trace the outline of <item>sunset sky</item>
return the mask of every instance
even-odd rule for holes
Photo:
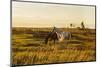
[[[91,28],[95,28],[95,7],[91,6],[93,7],[88,6],[84,6],[68,5],[52,4],[41,3],[37,3],[23,2],[14,2],[16,1],[12,2],[12,26],[15,27],[51,27],[55,26],[60,27],[68,27],[70,23],[74,24],[77,28],[78,25],[79,27],[82,21],[83,21],[86,27]]]

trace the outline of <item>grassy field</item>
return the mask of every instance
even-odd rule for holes
[[[95,61],[96,59],[96,55],[95,57],[96,51],[95,53],[96,48],[95,39],[95,30],[93,29],[86,29],[86,31],[75,28],[74,29],[64,28],[60,28],[65,31],[70,31],[72,34],[72,39],[69,41],[65,40],[62,42],[56,42],[56,44],[55,44],[51,41],[50,40],[48,44],[44,44],[44,41],[47,34],[49,32],[53,29],[51,28],[13,28],[12,33],[12,63],[15,65],[19,65],[36,64],[41,64],[56,63],[71,62],[88,61]]]

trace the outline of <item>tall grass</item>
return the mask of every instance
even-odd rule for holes
[[[88,61],[94,61],[96,60],[95,51],[95,34],[90,34],[86,35],[82,34],[82,31],[80,34],[80,31],[77,31],[77,33],[73,33],[73,36],[71,40],[69,41],[64,40],[63,42],[56,42],[56,43],[55,45],[52,41],[50,42],[48,43],[50,44],[44,44],[45,35],[42,34],[39,36],[43,35],[41,36],[43,37],[35,37],[35,34],[25,33],[24,32],[18,33],[16,33],[16,29],[15,29],[13,34],[12,41],[12,60],[14,65],[19,65],[36,64],[43,64],[54,63],[71,62]],[[41,29],[37,28],[37,29],[29,29],[34,32],[34,31],[36,32],[38,30],[39,33],[42,33],[40,32],[39,31],[42,31],[43,34],[43,31],[47,32],[51,30],[51,29],[47,28],[49,29]],[[17,32],[20,30],[21,29],[17,29]],[[27,32],[27,30],[24,29],[25,32]],[[72,32],[75,32],[75,30],[72,30]],[[66,30],[65,28],[64,30]]]

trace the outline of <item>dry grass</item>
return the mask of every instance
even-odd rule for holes
[[[90,30],[94,33],[91,34],[86,32],[85,31],[86,35],[84,35],[84,31],[75,29],[74,30],[70,29],[63,29],[64,31],[68,30],[73,33],[73,37],[72,37],[71,41],[69,41],[63,40],[65,41],[58,43],[60,42],[56,42],[56,44],[53,44],[53,42],[49,42],[49,44],[44,44],[45,34],[46,33],[47,33],[52,30],[50,28],[40,29],[39,28],[35,29],[29,28],[30,29],[24,28],[15,28],[13,29],[13,33],[12,42],[13,40],[12,47],[12,60],[14,65],[19,65],[36,64],[42,64],[55,63],[70,62],[87,61],[94,61],[96,60],[95,51],[95,30]]]

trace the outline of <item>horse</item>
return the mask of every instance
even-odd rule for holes
[[[50,41],[54,40],[54,45],[55,43],[55,41],[58,40],[60,42],[64,40],[65,39],[70,40],[71,38],[71,33],[67,31],[67,32],[62,31],[55,27],[54,27],[52,32],[51,32],[48,34],[47,35],[45,39],[45,44],[47,44],[50,39]]]
[[[63,41],[64,39],[71,40],[72,34],[69,32],[64,32],[60,33],[56,32],[58,39],[59,42]]]

